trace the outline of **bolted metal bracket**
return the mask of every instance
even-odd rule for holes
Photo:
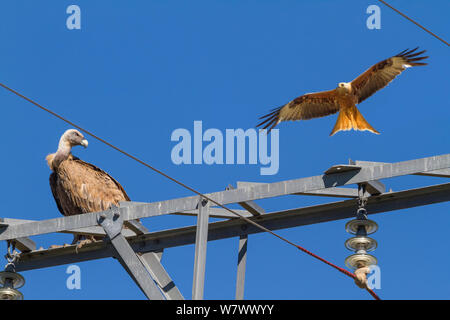
[[[366,205],[368,200],[368,196],[370,196],[366,189],[366,184],[362,183],[358,184],[358,207],[361,208],[365,208]]]
[[[99,224],[103,227],[108,236],[110,240],[114,239],[116,236],[120,234],[124,223],[123,218],[120,212],[120,208],[113,206],[110,211],[106,213],[104,212],[97,214],[97,220]]]

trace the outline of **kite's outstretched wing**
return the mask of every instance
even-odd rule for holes
[[[372,95],[377,91],[383,88],[391,82],[391,81],[408,67],[425,65],[428,63],[418,62],[429,57],[427,56],[419,56],[425,52],[425,50],[416,53],[417,48],[410,50],[407,49],[394,56],[375,64],[366,71],[351,82],[351,85],[353,93],[358,99],[358,104]]]
[[[336,113],[339,109],[339,104],[336,97],[336,90],[332,90],[328,91],[324,91],[315,93],[311,93],[301,96],[278,108],[272,110],[272,112],[259,118],[264,120],[256,126],[262,126],[262,129],[269,129],[269,131],[282,121],[295,120],[306,120],[325,116]]]

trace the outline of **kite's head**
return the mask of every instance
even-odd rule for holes
[[[341,82],[338,85],[337,90],[343,93],[347,93],[351,92],[351,83]]]

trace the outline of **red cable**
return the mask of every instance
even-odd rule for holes
[[[339,271],[344,274],[354,279],[357,277],[352,273],[322,258],[302,247],[298,245],[295,245],[298,249],[311,256],[323,262]],[[371,289],[367,287],[366,286],[366,290],[370,293],[373,298],[377,300],[381,300],[377,294]]]

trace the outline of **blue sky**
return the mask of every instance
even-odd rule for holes
[[[144,1],[17,1],[0,4],[0,32],[1,42],[0,81],[19,91],[202,192],[220,191],[237,181],[272,182],[321,174],[333,164],[347,163],[348,159],[393,162],[449,153],[449,48],[377,1]],[[363,132],[344,132],[328,137],[337,116],[280,125],[280,167],[277,175],[260,176],[260,165],[174,165],[170,156],[174,144],[169,137],[176,128],[193,129],[193,121],[201,119],[204,128],[230,129],[254,127],[260,115],[304,93],[332,89],[341,81],[350,81],[373,64],[405,49],[417,46],[426,49],[430,55],[429,66],[407,70],[387,87],[360,105],[360,111],[380,135]],[[380,296],[385,299],[450,299],[450,277],[443,267],[449,264],[448,245],[449,203],[444,203],[372,216],[381,227],[374,237],[380,244],[375,253],[382,271]],[[47,219],[59,217],[48,183],[49,170],[43,158],[55,151],[60,136],[69,126],[4,90],[0,90],[2,151],[2,216],[27,219]],[[249,239],[245,298],[250,299],[371,299],[366,292],[357,288],[349,278],[267,234],[257,234]],[[27,283],[21,290],[27,299],[142,299],[146,298],[114,259],[79,263],[82,274],[82,290],[66,290],[66,266],[24,272]],[[76,155],[101,167],[121,182],[133,200],[150,202],[189,196],[189,192],[89,137],[89,149],[74,149]],[[347,235],[344,220],[280,231],[282,235],[341,266],[350,252],[343,248]],[[238,240],[213,241],[208,246],[205,299],[233,299]],[[390,0],[392,4],[448,40],[450,3],[446,1]],[[163,259],[164,265],[186,298],[191,296],[194,249],[193,245],[166,250]],[[258,201],[268,212],[336,200],[304,196]],[[441,183],[446,179],[413,176],[383,181],[387,187],[397,190]],[[195,217],[162,217],[144,220],[151,231],[195,224]],[[68,30],[66,9],[71,3],[81,7],[81,30]],[[368,30],[366,8],[377,3],[381,9],[381,30]],[[48,235],[34,238],[39,247],[72,241],[70,235]]]

